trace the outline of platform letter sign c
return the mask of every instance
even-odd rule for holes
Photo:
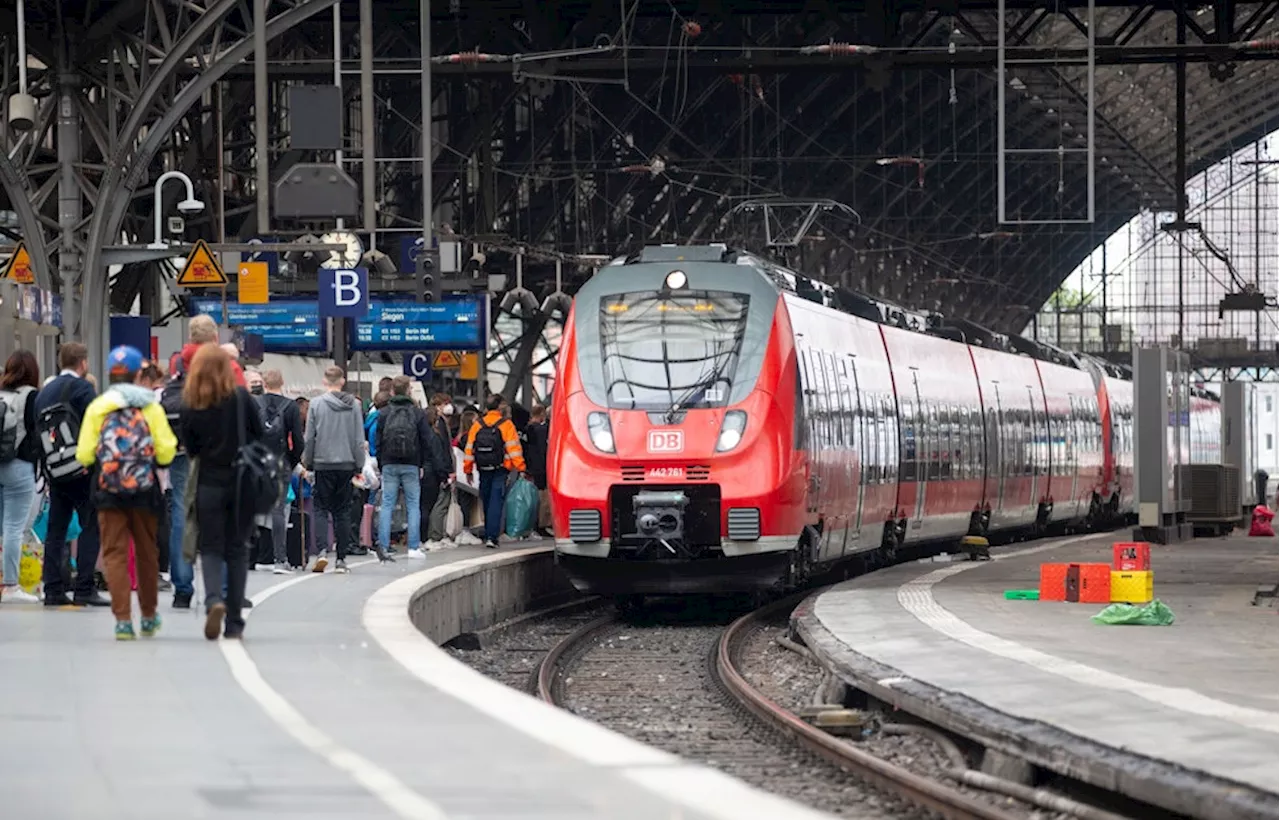
[[[683,430],[651,430],[648,434],[648,453],[678,453],[683,451],[684,441]]]

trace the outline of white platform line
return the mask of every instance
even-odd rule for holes
[[[1190,689],[1169,687],[1142,681],[1053,655],[977,629],[936,602],[931,590],[938,582],[962,572],[982,566],[981,561],[952,565],[929,573],[903,585],[898,589],[897,600],[902,607],[924,624],[947,637],[994,655],[1026,664],[1042,671],[1057,675],[1085,685],[1112,691],[1124,692],[1182,712],[1229,721],[1249,729],[1280,734],[1280,714],[1239,706],[1209,697]],[[1090,536],[1057,542],[1001,555],[997,560],[1023,556],[1061,547]]]
[[[366,629],[381,647],[419,681],[562,753],[598,768],[606,768],[669,802],[707,817],[728,820],[830,820],[831,816],[756,789],[713,769],[685,762],[678,757],[643,744],[508,687],[453,659],[414,627],[409,615],[409,605],[416,591],[453,573],[466,572],[503,558],[542,550],[525,550],[481,557],[432,567],[397,580],[379,589],[366,603],[362,620]]]
[[[415,791],[384,768],[342,745],[311,723],[280,694],[267,683],[241,641],[219,640],[219,646],[235,680],[272,720],[299,743],[335,768],[347,774],[403,820],[445,820],[447,816],[441,807]],[[309,572],[254,593],[254,610],[245,610],[246,617],[277,593],[296,585],[331,573],[313,573]],[[376,562],[376,558],[350,564],[351,569]]]

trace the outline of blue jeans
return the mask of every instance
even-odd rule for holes
[[[382,482],[378,532],[379,544],[384,550],[389,547],[393,511],[400,492],[404,493],[408,519],[408,548],[417,549],[421,542],[420,536],[421,518],[420,503],[421,487],[419,475],[419,468],[415,465],[389,464],[381,467],[381,476]]]
[[[479,499],[483,506],[485,541],[497,544],[503,528],[503,510],[508,473],[507,469],[499,468],[493,470],[481,471],[479,477]]]
[[[18,585],[23,537],[30,517],[35,495],[35,476],[33,464],[16,458],[5,462],[0,462],[0,517],[3,535],[3,584],[7,587],[13,587]]]
[[[189,475],[189,457],[185,454],[177,454],[169,467],[170,482],[172,489],[169,502],[170,528],[170,575],[176,594],[193,595],[194,567],[183,559],[183,538],[185,529],[187,480]]]

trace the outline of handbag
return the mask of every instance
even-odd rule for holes
[[[236,397],[238,424],[239,449],[232,465],[235,477],[238,518],[242,520],[271,513],[279,499],[285,472],[282,456],[274,452],[262,441],[246,442],[247,428],[244,409],[244,399],[237,390]]]

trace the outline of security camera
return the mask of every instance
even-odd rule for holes
[[[202,201],[191,198],[178,202],[177,208],[180,212],[186,214],[196,214],[200,213],[204,210],[205,205]]]

